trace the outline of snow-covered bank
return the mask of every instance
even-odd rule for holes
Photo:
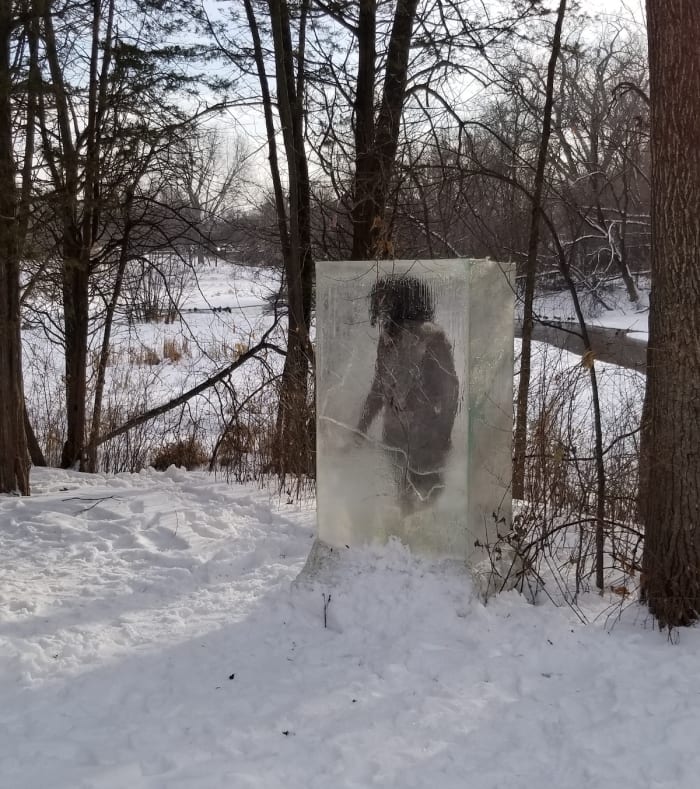
[[[311,507],[287,504],[271,493],[221,483],[206,475],[172,470],[165,473],[93,477],[52,470],[35,471],[32,499],[0,498],[0,699],[0,788],[14,789],[188,789],[426,787],[432,789],[518,787],[696,787],[700,766],[695,740],[700,721],[700,633],[685,631],[676,647],[650,627],[643,610],[630,607],[616,627],[579,624],[570,609],[528,604],[515,594],[504,595],[483,606],[472,594],[466,578],[412,558],[400,545],[349,554],[347,568],[333,588],[291,587],[311,545],[314,513]],[[331,593],[324,629],[323,594]],[[593,596],[586,602],[593,612],[601,603]]]

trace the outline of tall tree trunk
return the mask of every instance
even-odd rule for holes
[[[62,449],[61,468],[68,468],[77,464],[84,471],[84,447],[86,435],[87,359],[89,320],[89,265],[84,258],[83,251],[80,244],[68,241],[64,249],[63,272],[63,296],[65,347],[66,434],[66,440]],[[65,235],[74,235],[74,228],[69,227],[64,230]]]
[[[51,90],[61,147],[60,157],[56,152],[56,147],[47,143],[46,107],[40,115],[48,165],[59,183],[61,196],[63,260],[62,278],[65,344],[66,433],[60,464],[65,469],[77,464],[81,470],[85,470],[85,450],[87,423],[87,377],[89,318],[89,294],[92,247],[98,232],[100,204],[99,194],[101,139],[104,114],[106,110],[114,12],[114,1],[91,0],[92,18],[85,130],[79,135],[75,128],[74,117],[54,29],[51,3],[36,1],[43,14],[46,57],[52,79]]]
[[[515,499],[522,499],[524,495],[525,470],[527,447],[527,424],[531,367],[532,338],[534,326],[533,308],[540,229],[540,216],[544,191],[544,181],[552,124],[552,113],[554,101],[554,83],[557,63],[561,46],[561,33],[568,0],[560,0],[548,64],[543,122],[534,182],[527,261],[526,260],[520,371],[516,409],[512,494]]]
[[[9,0],[0,0],[0,493],[17,492],[23,495],[29,495],[29,465],[24,423],[24,406],[21,349],[20,317],[19,244],[17,222],[18,197],[15,179],[15,168],[11,98],[11,60],[12,4]]]
[[[59,48],[54,29],[52,4],[47,0],[33,0],[36,13],[42,17],[45,51],[51,77],[51,97],[46,90],[40,94],[38,113],[47,164],[53,175],[61,202],[60,208],[62,224],[62,279],[65,345],[66,439],[62,450],[61,466],[67,468],[81,461],[86,427],[86,374],[89,300],[89,267],[85,252],[85,240],[81,236],[78,217],[82,194],[85,203],[90,204],[93,197],[90,184],[85,183],[82,191],[79,175],[79,158],[74,141],[71,109],[59,55]],[[48,119],[55,114],[60,141],[60,148],[51,142],[54,132],[48,126]]]
[[[700,616],[700,123],[700,4],[695,0],[647,0],[651,98],[652,206],[652,287],[650,308],[646,395],[643,418],[643,471],[639,505],[646,531],[642,582],[643,596],[661,626],[685,626]]]
[[[411,40],[419,0],[398,0],[388,46],[386,68],[379,111],[375,123],[374,112],[376,70],[376,52],[375,48],[377,0],[361,0],[358,28],[358,79],[354,106],[356,155],[354,187],[352,259],[371,259],[375,257],[390,257],[392,249],[385,221],[386,206],[397,153],[401,118],[406,92]]]
[[[308,387],[312,355],[309,333],[313,282],[313,263],[311,253],[310,207],[310,188],[305,147],[303,117],[305,27],[309,4],[307,0],[301,2],[297,47],[293,47],[289,11],[286,0],[268,0],[275,53],[277,101],[288,168],[289,196],[288,252],[285,258],[285,272],[288,308],[287,353],[281,380],[276,433],[278,472],[283,478],[286,474],[301,475],[313,473],[312,449],[310,445]]]
[[[373,252],[370,241],[372,224],[375,210],[371,200],[372,184],[378,169],[374,145],[375,123],[376,39],[376,0],[360,0],[357,34],[358,44],[358,64],[354,113],[355,167],[352,215],[353,229],[353,244],[351,256],[354,259],[369,259]]]

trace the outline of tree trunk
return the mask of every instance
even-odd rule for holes
[[[62,451],[61,468],[68,468],[77,465],[84,471],[84,449],[86,434],[87,386],[86,381],[89,317],[89,264],[84,259],[84,250],[78,245],[71,245],[64,251],[63,274],[63,295],[65,346],[66,438]],[[66,235],[72,235],[72,228],[64,231]]]
[[[514,435],[512,493],[514,499],[523,499],[525,491],[525,466],[527,450],[527,426],[532,346],[534,323],[533,309],[539,237],[545,174],[552,124],[552,113],[554,101],[554,81],[561,44],[561,33],[566,10],[567,0],[560,0],[548,65],[543,123],[535,175],[525,276],[524,305],[519,383],[516,404],[516,418]]]
[[[376,0],[360,0],[357,34],[358,46],[358,64],[356,90],[354,105],[355,172],[354,177],[354,195],[352,211],[353,235],[353,244],[351,256],[354,259],[368,259],[372,253],[370,242],[372,222],[375,210],[371,202],[371,186],[378,169],[374,147],[374,112],[376,69]]]
[[[357,35],[358,39],[358,74],[356,96],[354,104],[356,156],[354,186],[352,260],[392,257],[393,251],[385,221],[386,204],[397,154],[401,119],[406,92],[411,39],[419,0],[398,0],[387,52],[386,68],[379,111],[375,125],[374,112],[376,69],[376,0],[361,0]]]
[[[697,620],[700,613],[700,124],[700,4],[695,0],[647,0],[651,96],[652,200],[652,289],[650,304],[647,386],[643,418],[643,468],[639,507],[646,530],[642,583],[643,597],[662,628],[685,625]]]
[[[37,4],[41,9],[44,23],[44,39],[46,58],[52,78],[51,95],[60,142],[60,155],[51,147],[45,144],[44,151],[50,169],[59,176],[62,220],[62,280],[65,342],[66,439],[62,450],[61,465],[64,469],[77,465],[85,471],[85,449],[87,422],[87,379],[90,277],[92,248],[99,229],[99,189],[104,113],[106,109],[114,9],[114,0],[105,5],[99,0],[91,0],[92,15],[85,129],[79,133],[75,126],[75,114],[61,56],[61,48],[54,31],[53,9],[51,3]],[[45,105],[40,116],[43,135],[47,140]]]
[[[29,465],[24,423],[24,405],[21,349],[20,316],[19,246],[16,212],[18,206],[13,143],[13,123],[11,101],[11,54],[12,4],[7,0],[0,0],[0,396],[0,493],[17,492],[23,495],[29,495]]]
[[[295,48],[292,41],[289,10],[286,0],[268,0],[275,53],[277,101],[288,169],[289,189],[289,217],[288,234],[289,244],[284,261],[288,308],[287,353],[281,381],[276,430],[276,471],[282,477],[288,474],[299,476],[313,474],[313,457],[309,443],[309,423],[311,416],[308,400],[308,383],[312,357],[309,335],[313,280],[313,264],[311,252],[310,205],[310,188],[305,147],[303,118],[305,26],[309,0],[300,3],[299,37]]]
[[[12,239],[13,231],[12,222],[5,219],[10,202],[5,191],[7,182],[0,172],[0,191],[2,195],[0,199],[0,301],[0,405],[0,493],[17,492],[29,496],[29,466],[24,421],[20,327],[19,290],[19,268],[13,250],[14,243]],[[0,162],[0,170],[5,169]]]
[[[32,465],[36,467],[46,467],[47,463],[42,450],[39,444],[26,408],[26,401],[25,399],[24,412],[24,422],[26,438],[30,457]]]

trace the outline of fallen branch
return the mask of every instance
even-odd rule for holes
[[[130,419],[119,427],[104,434],[97,439],[96,445],[100,445],[127,432],[136,427],[181,405],[226,378],[234,371],[263,350],[271,350],[281,354],[285,353],[280,348],[273,344],[267,342],[267,338],[275,324],[263,337],[258,344],[239,356],[228,366],[188,391],[171,400]]]

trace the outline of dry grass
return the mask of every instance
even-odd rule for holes
[[[211,359],[217,362],[227,362],[234,361],[249,350],[249,344],[241,342],[236,342],[232,344],[223,340],[216,340],[207,344],[206,349],[207,356]]]
[[[132,365],[141,366],[154,366],[161,363],[161,359],[156,350],[148,346],[143,346],[139,348],[129,348],[129,361]]]
[[[163,358],[173,363],[178,363],[185,357],[190,357],[190,350],[188,338],[183,338],[179,340],[176,338],[164,338],[163,343],[163,349],[162,354]]]

